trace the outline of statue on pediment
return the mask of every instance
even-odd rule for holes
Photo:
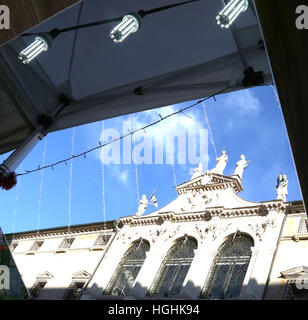
[[[225,150],[224,151],[223,149],[222,154],[220,157],[216,158],[216,167],[211,170],[212,173],[215,173],[223,175],[223,172],[225,168],[228,161],[228,156]]]
[[[241,155],[241,160],[238,161],[236,165],[236,168],[234,172],[234,175],[238,175],[240,178],[241,180],[242,178],[243,173],[244,169],[249,165],[247,164],[251,161],[247,161],[245,158],[245,155]]]
[[[201,182],[204,186],[205,185],[209,184],[212,180],[212,175],[210,170],[207,170],[201,180]]]
[[[139,201],[139,205],[138,210],[136,214],[136,216],[140,217],[141,216],[143,215],[145,211],[149,204],[148,199],[147,201],[146,195],[142,195],[142,199]]]
[[[139,205],[138,210],[136,214],[137,217],[141,217],[144,213],[147,207],[152,204],[153,205],[156,207],[158,207],[157,200],[153,192],[149,200],[147,199],[146,195],[142,195],[142,199],[139,201]]]
[[[285,175],[280,174],[277,179],[277,184],[276,188],[277,192],[277,200],[283,200],[285,203],[286,201],[286,197],[288,194],[288,183],[287,176]]]
[[[191,180],[202,175],[203,169],[202,163],[200,162],[199,161],[198,167],[194,169],[193,174],[191,178]]]

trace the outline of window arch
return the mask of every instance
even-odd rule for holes
[[[151,248],[147,240],[140,239],[131,246],[125,254],[118,266],[107,288],[103,294],[118,295],[126,295],[128,291],[132,288],[140,270],[144,262],[146,257],[146,253]]]
[[[185,237],[185,238],[176,241],[176,242],[171,248],[168,252],[162,263],[155,279],[149,292],[150,296],[156,296],[169,297],[177,295],[179,293],[190,267],[194,257],[194,250],[197,249],[197,241],[192,238]]]
[[[219,249],[210,269],[209,274],[201,294],[201,298],[212,299],[235,299],[239,296],[251,257],[251,248],[254,244],[251,237],[241,234],[236,233],[224,242]]]

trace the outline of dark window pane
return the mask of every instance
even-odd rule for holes
[[[37,281],[33,286],[31,290],[31,297],[36,298],[39,296],[40,292],[45,286],[47,283],[47,281]]]
[[[253,245],[252,239],[242,235],[237,235],[225,241],[219,250],[211,267],[208,278],[202,291],[201,297],[209,299],[235,299],[239,296],[251,257],[251,248]]]
[[[78,296],[85,284],[84,280],[79,282],[73,282],[68,289],[64,296],[64,299],[67,300],[74,300],[78,298]]]
[[[113,276],[104,294],[119,295],[126,295],[128,291],[132,288],[146,257],[146,252],[151,248],[147,242],[140,240],[131,247],[126,253],[122,259]]]
[[[192,262],[194,257],[194,251],[197,247],[197,243],[195,240],[188,238],[178,240],[175,244],[169,251],[166,256],[161,266],[149,291],[149,295],[155,296],[170,297],[179,294]]]

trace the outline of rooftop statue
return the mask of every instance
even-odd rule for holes
[[[200,162],[199,161],[198,167],[194,169],[193,176],[192,174],[191,180],[202,175],[203,169],[202,163]]]
[[[245,155],[241,155],[241,160],[238,161],[236,165],[236,168],[234,172],[234,175],[238,175],[240,178],[241,180],[242,178],[243,172],[246,167],[247,167],[249,162],[250,162],[252,161],[248,161],[245,159]]]
[[[211,170],[212,173],[215,173],[223,175],[223,172],[226,166],[228,160],[228,156],[225,150],[224,151],[223,149],[222,154],[220,157],[216,158],[216,167]]]
[[[146,195],[142,195],[142,199],[139,201],[139,205],[138,210],[136,214],[137,217],[141,217],[144,213],[147,207],[152,204],[153,205],[156,207],[158,207],[157,200],[153,192],[149,200],[147,200]]]
[[[277,179],[277,184],[276,188],[277,192],[277,200],[283,200],[285,203],[286,201],[286,197],[288,194],[288,183],[287,176],[280,173],[280,174]]]

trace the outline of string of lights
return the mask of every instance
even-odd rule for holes
[[[249,5],[248,0],[232,0],[222,9],[224,10],[220,11],[216,18],[217,22],[217,24],[221,26],[221,28],[229,28],[231,25],[240,14],[240,13],[245,11],[248,9]]]
[[[112,38],[115,43],[120,43],[130,35],[138,30],[141,24],[142,19],[148,15],[173,8],[179,6],[200,0],[190,0],[188,1],[182,2],[153,9],[149,10],[140,10],[135,13],[130,13],[124,16],[114,18],[105,20],[102,20],[82,25],[75,26],[61,29],[56,28],[48,32],[43,32],[38,34],[32,33],[26,33],[21,36],[35,36],[34,42],[33,42],[27,47],[19,53],[18,57],[24,64],[28,64],[35,58],[43,52],[45,52],[51,47],[53,40],[57,37],[62,33],[74,30],[96,26],[110,23],[115,22],[122,21],[114,27],[110,33],[110,38]]]
[[[141,10],[118,17],[70,27],[61,29],[56,28],[48,32],[34,33],[26,33],[21,36],[35,36],[34,41],[19,53],[18,58],[25,64],[29,63],[43,52],[46,52],[51,46],[54,39],[62,33],[74,30],[85,28],[121,21],[121,22],[112,29],[109,35],[112,40],[116,43],[119,43],[125,40],[129,35],[138,31],[141,25],[142,19],[146,16],[155,13],[200,0],[191,0],[148,10]],[[223,8],[216,17],[217,24],[224,28],[228,29],[241,13],[247,10],[249,6],[248,0],[231,0]]]
[[[143,127],[136,129],[110,141],[103,144],[101,142],[96,146],[83,152],[76,155],[72,155],[67,158],[51,164],[44,166],[39,166],[35,169],[31,170],[26,170],[25,172],[16,174],[16,176],[21,176],[26,175],[45,169],[50,168],[53,170],[55,166],[62,164],[67,164],[67,162],[73,159],[81,157],[87,158],[86,157],[87,154],[93,151],[104,147],[113,143],[117,141],[123,140],[123,139],[140,131],[144,130],[157,124],[171,117],[184,112],[184,111],[194,107],[207,100],[217,95],[225,92],[229,87],[227,87],[209,96],[204,98],[186,107],[162,117],[161,114],[159,119]]]

